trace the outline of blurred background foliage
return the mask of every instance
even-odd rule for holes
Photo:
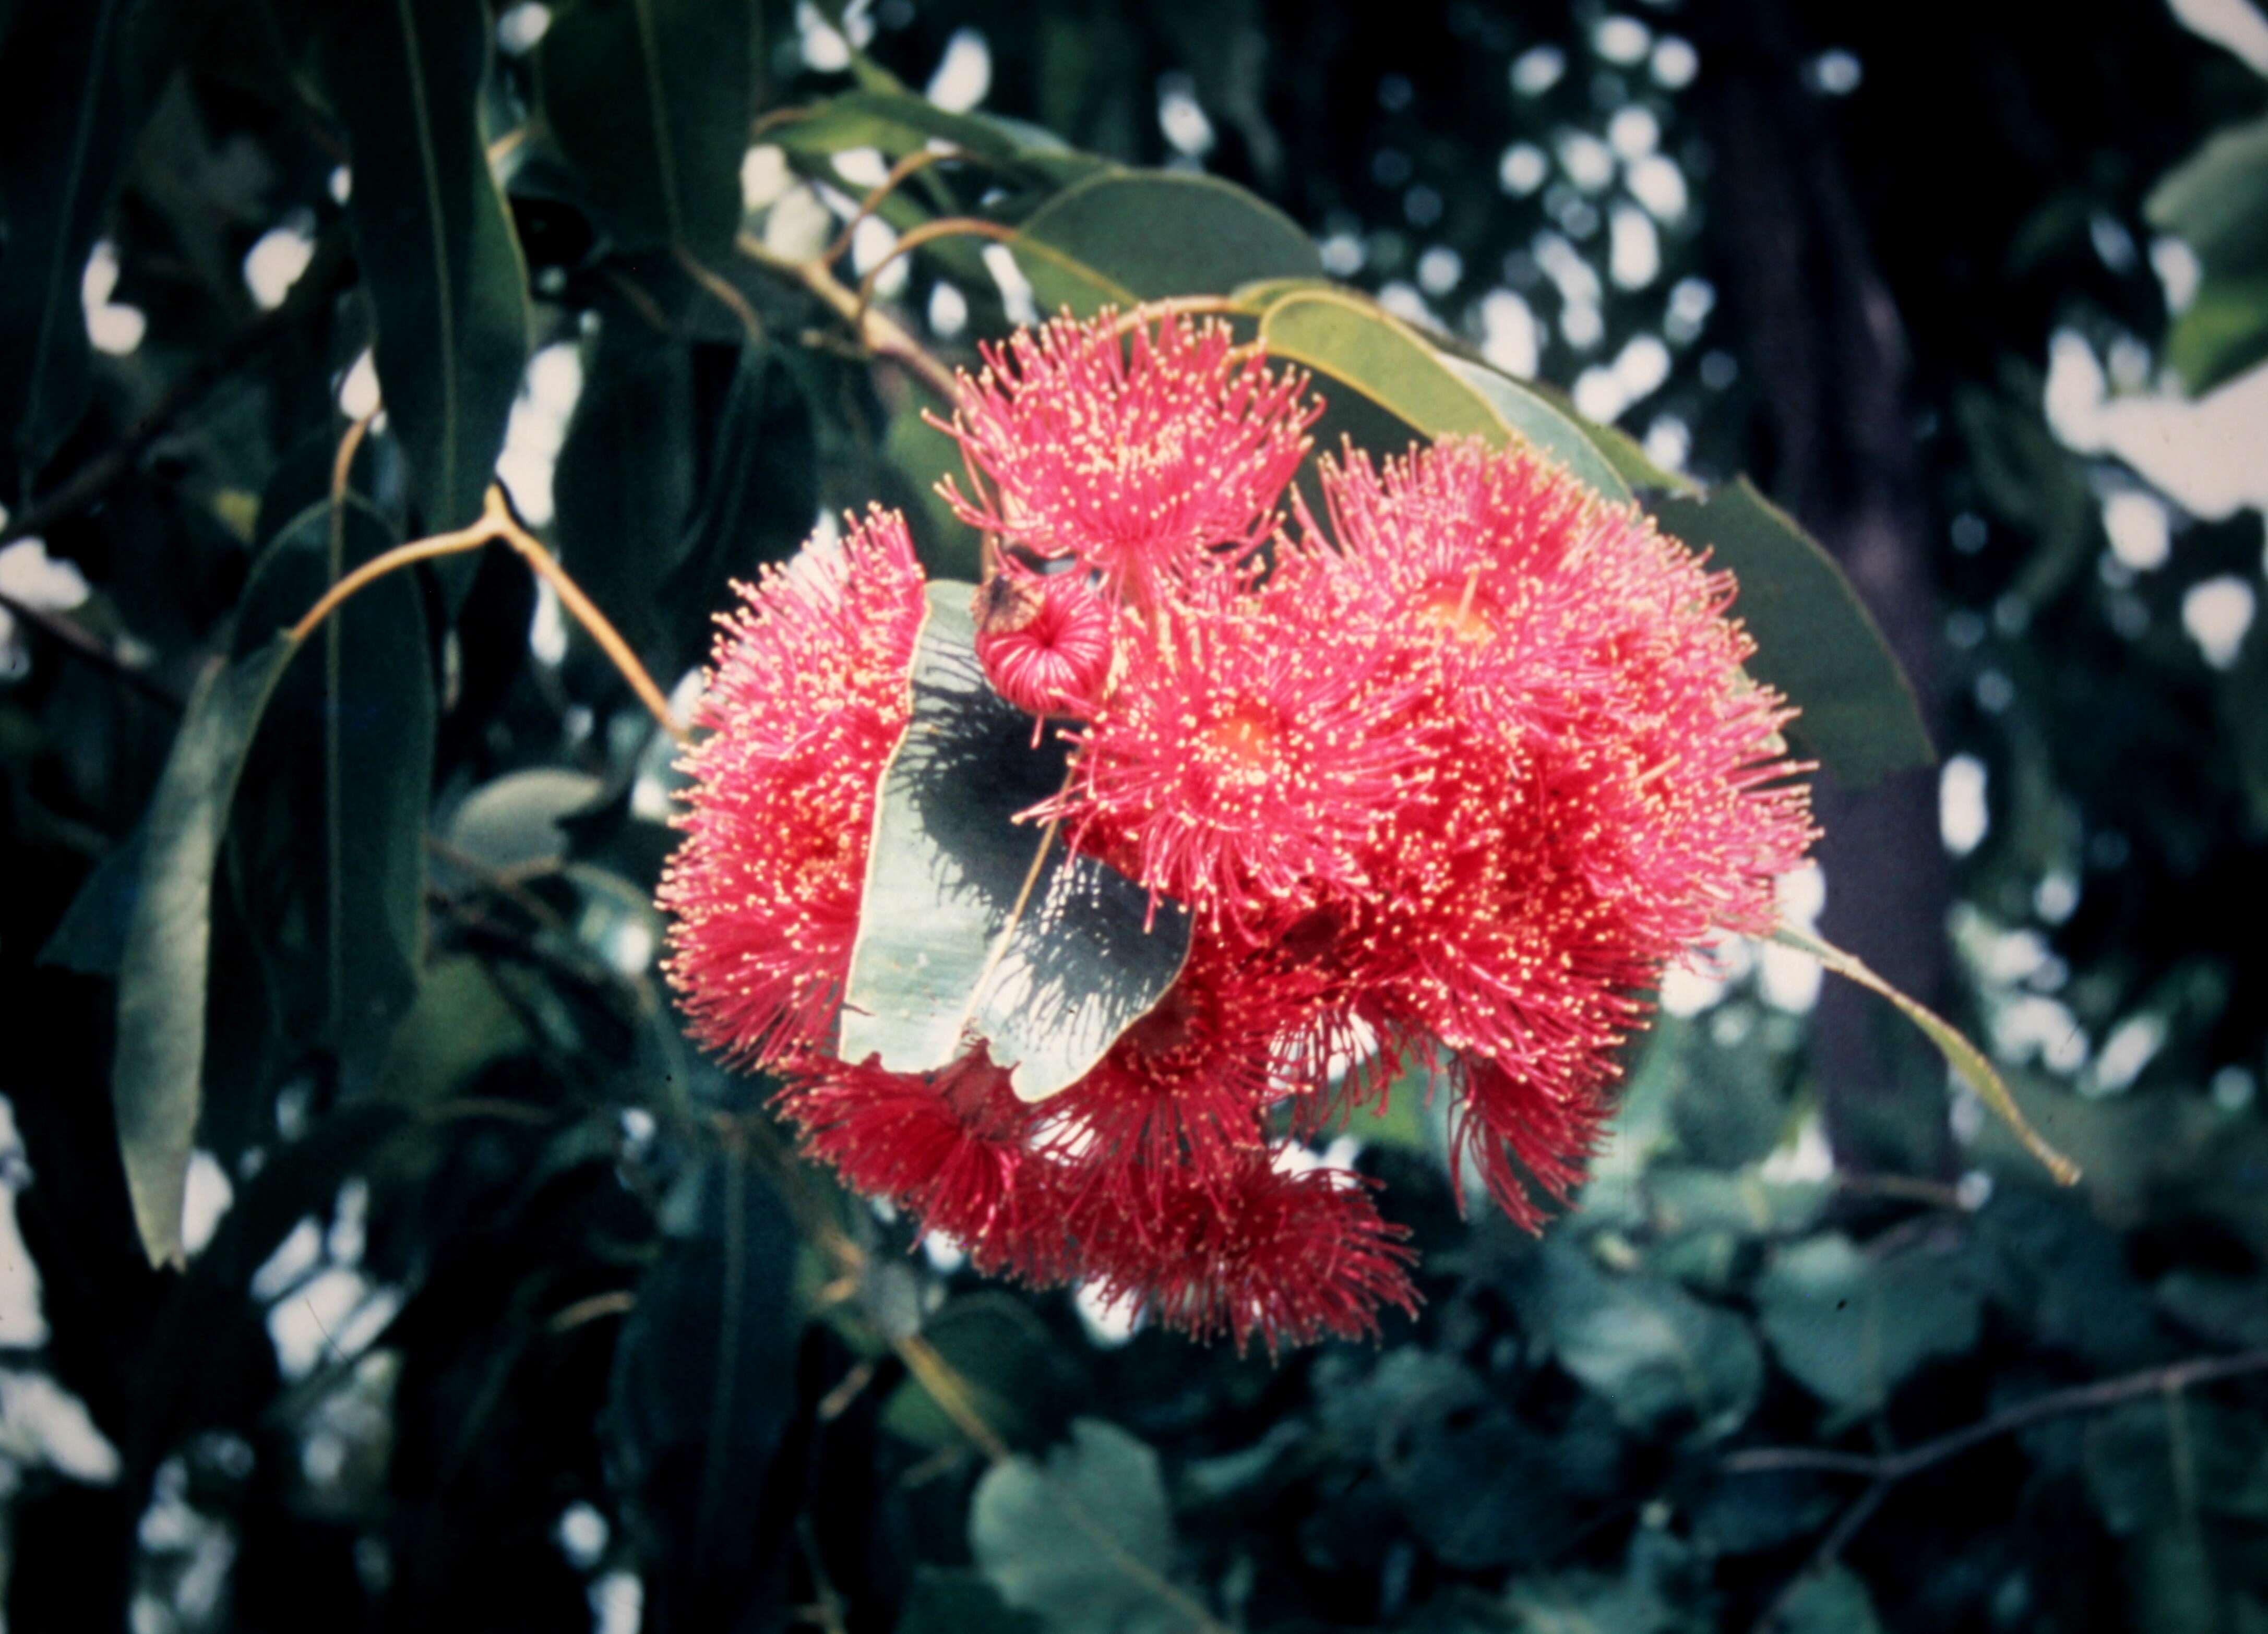
[[[2268,825],[2268,620],[2258,619],[2268,461],[2268,21],[2242,0],[2099,0],[2048,19],[2011,0],[1367,5],[1350,0],[890,0],[844,9],[724,0],[327,7],[313,0],[19,0],[0,6],[0,754],[8,847],[0,950],[12,1037],[0,1061],[0,1572],[13,1629],[1122,1630],[2268,1630],[2268,966],[2257,946]],[[926,494],[945,458],[919,368],[873,358],[848,319],[862,278],[894,334],[951,362],[1065,290],[983,239],[899,237],[966,214],[1197,288],[1243,276],[1253,208],[1199,187],[1082,216],[1058,200],[1110,162],[1226,178],[1282,209],[1284,241],[1404,320],[1628,432],[1627,469],[1756,478],[1838,556],[1918,682],[1946,761],[1859,793],[1823,787],[1824,868],[1788,906],[1976,1031],[2087,1180],[2056,1191],[1912,1041],[1792,952],[1742,948],[1673,982],[1583,1205],[1540,1242],[1456,1206],[1427,1115],[1356,1121],[1343,1143],[1418,1230],[1429,1304],[1377,1345],[1239,1358],[973,1280],[784,1154],[750,1082],[722,1075],[683,1043],[653,969],[671,747],[600,654],[501,549],[435,563],[361,598],[276,686],[219,843],[208,956],[136,939],[159,770],[208,659],[252,651],[345,567],[475,514],[490,468],[666,685],[697,661],[726,579],[791,551],[819,514],[879,499],[910,509],[932,568],[968,574],[974,547]],[[149,1268],[118,1155],[113,1042],[137,997],[202,1016],[181,1269]],[[833,282],[801,274],[899,159],[943,137],[975,158],[922,169],[851,228]],[[334,454],[384,374],[395,413],[333,482]],[[909,1376],[907,1355],[949,1362],[968,1397]]]

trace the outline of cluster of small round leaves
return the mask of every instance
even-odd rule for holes
[[[1776,879],[1800,865],[1814,836],[1807,791],[1778,736],[1792,710],[1749,676],[1731,578],[1535,453],[1452,439],[1377,464],[1354,451],[1321,463],[1322,519],[1285,498],[1318,408],[1299,378],[1272,376],[1221,323],[1110,315],[1018,334],[967,379],[953,421],[971,487],[942,491],[989,541],[976,612],[977,659],[997,692],[1069,746],[1070,781],[1028,816],[1190,914],[1191,948],[1174,987],[1073,1086],[1035,1107],[983,1039],[945,1071],[905,1075],[830,1053],[878,781],[903,722],[923,589],[900,523],[879,515],[762,583],[725,627],[703,704],[686,840],[662,893],[675,918],[670,969],[705,1042],[781,1073],[778,1110],[846,1181],[961,1245],[979,1270],[1046,1285],[1077,1280],[1175,1330],[1276,1345],[1373,1333],[1382,1308],[1415,1309],[1410,1252],[1355,1174],[1315,1167],[1286,1142],[1412,1083],[1448,1086],[1454,1162],[1531,1230],[1574,1191],[1611,1109],[1620,1044],[1645,1021],[1665,966],[1721,933],[1771,929]]]

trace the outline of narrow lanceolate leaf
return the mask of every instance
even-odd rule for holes
[[[1270,355],[1309,370],[1327,400],[1355,394],[1390,413],[1425,438],[1476,437],[1499,446],[1520,444],[1533,447],[1613,501],[1628,502],[1631,489],[1586,430],[1541,396],[1491,368],[1440,352],[1415,331],[1357,292],[1324,286],[1274,284],[1239,292],[1241,299],[1257,312],[1261,339]]]
[[[423,953],[427,828],[438,710],[423,602],[414,578],[400,574],[367,586],[310,637],[308,656],[284,673],[271,698],[230,821],[231,867],[239,902],[269,974],[265,992],[286,1037],[332,1049],[350,1087],[376,1074],[395,1024],[415,997]],[[335,580],[400,542],[391,525],[374,509],[353,498],[334,513],[328,501],[306,507],[284,526],[256,565],[239,603],[239,650],[298,619]]]
[[[581,0],[559,11],[544,33],[539,62],[546,121],[561,150],[576,166],[593,203],[626,240],[678,246],[711,267],[725,260],[742,212],[739,175],[754,103],[755,9],[750,0]]]
[[[1227,292],[1256,280],[1319,276],[1322,265],[1313,240],[1287,216],[1241,189],[1211,176],[1116,169],[1092,176],[1057,195],[1026,220],[1010,249],[1033,286],[1035,302],[1043,315],[1066,305],[1083,317],[1102,305]]]
[[[127,48],[136,7],[129,0],[77,0],[23,8],[12,21],[0,61],[0,219],[6,222],[5,254],[0,254],[0,410],[26,473],[34,473],[52,455],[86,408],[89,390],[89,339],[81,301],[84,274],[122,166],[138,132],[146,100]]]
[[[1758,679],[1780,689],[1802,712],[1786,734],[1800,754],[1816,760],[1846,786],[1863,787],[1899,771],[1932,765],[1936,758],[1912,688],[1881,631],[1836,563],[1797,524],[1765,499],[1742,478],[1702,498],[1661,496],[1648,504],[1661,530],[1710,555],[1711,566],[1733,571],[1740,587],[1733,610],[1755,638],[1757,651],[1746,667]]]
[[[2007,1086],[1983,1052],[1942,1017],[1896,988],[1858,958],[1815,937],[1784,926],[1772,939],[1816,957],[1825,968],[1885,997],[1929,1038],[1960,1080],[2004,1122],[2029,1152],[2042,1163],[2060,1185],[2074,1184],[2081,1175],[2078,1166],[2048,1143],[2026,1119]]]
[[[523,262],[503,198],[490,171],[479,107],[490,33],[486,10],[455,0],[366,0],[322,8],[320,45],[325,88],[345,128],[350,151],[350,224],[375,323],[375,363],[392,425],[407,452],[416,497],[430,532],[466,526],[478,517],[526,361],[528,322]]]
[[[636,650],[658,669],[665,667],[657,596],[662,578],[674,564],[695,489],[695,411],[689,350],[625,318],[608,320],[586,357],[585,382],[564,439],[554,481],[556,539],[563,565],[608,614]]]
[[[711,1157],[679,1183],[664,1203],[662,1252],[642,1276],[615,1351],[605,1424],[610,1477],[626,1504],[644,1563],[648,1616],[659,1627],[726,1627],[759,1596],[790,1516],[777,1503],[774,1463],[796,1404],[796,1326],[789,1315],[798,1240],[791,1218],[769,1183],[739,1154]]]
[[[187,1174],[201,1107],[214,872],[233,792],[263,710],[295,647],[282,634],[232,663],[207,673],[193,694],[149,811],[142,871],[119,965],[117,1034],[111,1083],[122,1154],[138,1231],[153,1265],[180,1262]]]
[[[872,148],[891,162],[934,144],[944,144],[998,166],[1070,166],[1066,173],[1083,175],[1108,167],[1108,161],[1075,152],[1046,129],[983,114],[948,111],[922,97],[903,92],[855,90],[827,99],[806,116],[781,126],[770,138],[799,159],[826,158],[846,151]]]
[[[913,718],[882,783],[844,1008],[841,1055],[855,1062],[876,1054],[890,1071],[926,1071],[946,1065],[982,1038],[1025,1100],[1043,1100],[1079,1079],[1171,986],[1188,952],[1188,915],[1174,902],[1157,902],[1116,871],[1069,850],[1060,837],[1014,817],[1063,787],[1067,756],[1059,741],[1032,745],[1032,720],[999,699],[984,680],[973,652],[972,585],[934,581],[912,673]]]

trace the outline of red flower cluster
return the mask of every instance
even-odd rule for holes
[[[1322,462],[1322,520],[1285,497],[1317,408],[1299,376],[1273,375],[1219,323],[1106,317],[1018,335],[964,391],[954,422],[976,497],[946,497],[991,540],[977,651],[1000,695],[1068,737],[1072,779],[1034,815],[1057,818],[1068,843],[1190,909],[1194,940],[1176,984],[1078,1084],[1035,1106],[980,1041],[946,1071],[906,1076],[830,1053],[880,772],[902,723],[922,589],[899,525],[880,515],[756,588],[718,642],[682,849],[663,887],[674,921],[670,969],[707,1044],[782,1077],[779,1108],[848,1181],[962,1244],[980,1270],[1047,1284],[1080,1278],[1177,1329],[1276,1343],[1372,1332],[1381,1304],[1414,1309],[1409,1252],[1357,1177],[1292,1161],[1286,1147],[1425,1064],[1453,1084],[1455,1150],[1510,1215],[1532,1228],[1577,1185],[1609,1109],[1618,1044],[1644,1019],[1664,965],[1718,932],[1771,928],[1773,879],[1800,864],[1812,837],[1807,793],[1779,747],[1785,701],[1748,680],[1730,578],[1534,453],[1450,441],[1377,467],[1359,453]]]

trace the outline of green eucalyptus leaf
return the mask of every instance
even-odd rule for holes
[[[728,600],[733,580],[754,578],[760,566],[788,560],[806,535],[821,504],[821,473],[824,466],[810,386],[800,376],[793,350],[751,347],[740,351],[713,432],[696,502],[657,588],[664,663],[673,673],[697,659],[711,630],[715,610]]]
[[[1680,1417],[1694,1420],[1705,1438],[1718,1438],[1738,1428],[1755,1407],[1763,1385],[1762,1355],[1746,1323],[1663,1279],[1640,1275],[1610,1275],[1595,1264],[1585,1250],[1563,1237],[1546,1243],[1536,1298],[1536,1318],[1562,1367],[1609,1402],[1625,1425],[1648,1432]]]
[[[770,137],[792,155],[802,158],[830,158],[837,152],[872,147],[891,161],[942,142],[983,158],[1003,162],[1031,158],[1082,160],[1087,169],[1107,168],[1107,161],[1074,153],[1059,137],[1040,127],[981,114],[953,112],[907,92],[855,90],[829,98],[807,114],[780,126]]]
[[[414,578],[401,573],[365,586],[309,637],[307,658],[288,669],[271,696],[230,819],[229,854],[235,903],[257,942],[275,1025],[296,1044],[323,1043],[336,1054],[350,1088],[376,1067],[395,1022],[415,996],[424,944],[425,842],[438,710],[423,600]],[[255,566],[239,603],[237,651],[299,617],[334,581],[399,543],[391,524],[357,499],[333,512],[328,502],[308,506],[288,523]],[[245,994],[225,991],[216,999],[238,1003]]]
[[[266,703],[297,648],[280,634],[235,661],[207,670],[191,696],[145,820],[145,853],[119,967],[117,1034],[112,1071],[112,1091],[121,1151],[137,1230],[152,1264],[180,1263],[187,1176],[202,1103],[214,875],[234,792]]]
[[[2191,304],[2176,320],[2168,340],[2168,356],[2191,391],[2202,393],[2241,372],[2268,353],[2268,118],[2224,129],[2161,180],[2146,202],[2145,214],[2154,227],[2184,239],[2198,257],[2202,276]]]
[[[1790,742],[1850,787],[1865,787],[1896,772],[1933,764],[1935,757],[1913,690],[1875,623],[1837,566],[1790,518],[1769,503],[1742,478],[1702,498],[1665,496],[1648,502],[1658,526],[1697,550],[1708,550],[1712,567],[1733,571],[1740,585],[1734,610],[1755,638],[1757,649],[1746,667],[1758,679],[1782,690],[1802,712],[1787,731]]]
[[[87,408],[91,384],[89,338],[82,302],[82,276],[157,86],[134,46],[137,14],[149,10],[130,0],[78,0],[26,8],[11,30],[0,57],[0,220],[6,221],[6,253],[0,256],[0,406],[26,475],[44,466]]]
[[[1766,1181],[1752,1167],[1734,1172],[1663,1165],[1649,1172],[1646,1184],[1655,1228],[1667,1237],[1690,1232],[1722,1231],[1742,1237],[1765,1237],[1808,1228],[1833,1198],[1830,1182]]]
[[[2268,355],[2268,275],[2248,277],[2220,277],[2203,283],[2169,329],[2166,343],[2166,357],[2191,391],[2201,394],[2236,377]]]
[[[895,1628],[895,1634],[1041,1634],[1042,1623],[1032,1614],[1011,1608],[992,1585],[976,1571],[965,1568],[949,1569],[919,1565]]]
[[[841,1055],[854,1062],[876,1054],[887,1070],[920,1072],[945,1067],[981,1038],[1026,1100],[1042,1100],[1076,1082],[1171,986],[1188,952],[1188,913],[1092,858],[1070,853],[1058,836],[1014,816],[1062,788],[1067,755],[1058,739],[1033,745],[1033,721],[993,693],[975,659],[971,585],[936,580],[912,667],[912,719],[882,781],[842,1022]]]
[[[1297,288],[1269,304],[1260,314],[1260,338],[1271,356],[1302,366],[1315,376],[1327,399],[1334,383],[1364,395],[1430,438],[1459,435],[1504,442],[1508,428],[1483,394],[1410,328],[1354,291]]]
[[[1760,1626],[1771,1634],[1877,1634],[1881,1626],[1865,1581],[1841,1564],[1830,1564],[1800,1576],[1781,1600],[1773,1616]]]
[[[1859,1410],[1879,1410],[1903,1382],[1930,1360],[1961,1355],[1973,1347],[1979,1334],[1983,1294],[1976,1277],[1961,1260],[1926,1249],[1912,1249],[1880,1260],[1861,1252],[1846,1236],[1832,1231],[1780,1249],[1756,1285],[1762,1329],[1781,1364],[1818,1397],[1834,1406]]]
[[[678,247],[712,269],[727,257],[741,217],[740,173],[755,97],[755,8],[749,0],[579,0],[557,11],[542,36],[538,58],[545,121],[558,147],[579,173],[591,201],[627,241]]]
[[[1012,1446],[1027,1449],[1044,1446],[1062,1434],[1082,1393],[1091,1386],[1024,1300],[998,1291],[985,1289],[954,1299],[923,1325],[924,1336],[965,1387],[969,1406]],[[910,1440],[931,1447],[961,1446],[967,1439],[959,1424],[917,1378],[902,1382],[884,1411],[884,1425]]]
[[[1610,500],[1627,503],[1631,492],[1613,462],[1597,447],[1592,432],[1536,393],[1484,364],[1439,350],[1412,328],[1357,292],[1324,284],[1278,280],[1239,291],[1239,299],[1258,311],[1261,338],[1271,355],[1310,370],[1329,400],[1335,385],[1366,398],[1428,438],[1470,435],[1500,446],[1519,442],[1543,453]]]
[[[968,1542],[979,1568],[1009,1606],[1037,1614],[1048,1629],[1066,1634],[1108,1629],[1116,1634],[1179,1634],[1193,1626],[1189,1603],[1169,1583],[1175,1541],[1158,1456],[1151,1447],[1110,1423],[1085,1417],[1074,1422],[1070,1440],[1050,1451],[1043,1463],[1021,1454],[995,1465],[979,1483],[969,1507]]]
[[[688,350],[623,316],[607,320],[589,356],[586,377],[562,445],[554,479],[555,530],[562,564],[608,615],[631,647],[651,661],[659,658],[664,622],[658,603],[659,585],[675,556],[694,503],[696,423]]]
[[[369,1100],[399,1107],[431,1108],[474,1086],[482,1072],[501,1061],[526,1052],[534,1042],[523,1016],[502,990],[487,966],[471,954],[456,954],[438,961],[424,973],[415,1003],[396,1027]]]
[[[1377,1406],[1371,1418],[1378,1468],[1399,1510],[1436,1557],[1465,1571],[1542,1564],[1564,1551],[1583,1535],[1597,1505],[1617,1491],[1624,1441],[1608,1406],[1589,1396],[1556,1432],[1548,1434],[1494,1398],[1470,1369],[1437,1357],[1418,1367],[1403,1362],[1426,1353],[1403,1351],[1381,1365],[1373,1386]]]
[[[640,1278],[615,1351],[604,1426],[611,1478],[627,1502],[652,1596],[700,1626],[725,1626],[724,1608],[744,1608],[759,1591],[790,1516],[770,1501],[772,1467],[796,1410],[797,1324],[788,1317],[798,1239],[792,1218],[770,1185],[739,1152],[715,1154],[687,1174],[664,1203],[662,1252]]]
[[[1305,231],[1275,208],[1217,177],[1185,173],[1113,170],[1091,176],[1056,195],[1024,221],[1011,247],[1043,315],[1065,306],[1083,317],[1101,307],[1186,296],[1222,294],[1258,279],[1320,274],[1319,253]]]
[[[1814,935],[1784,925],[1774,932],[1772,940],[1812,954],[1829,970],[1888,998],[1936,1048],[1952,1071],[1996,1116],[2059,1184],[2072,1185],[2080,1178],[2081,1167],[2046,1141],[2027,1117],[1992,1060],[1953,1025],[1888,982],[1858,958]]]
[[[455,810],[446,835],[450,851],[485,870],[499,872],[545,868],[564,861],[571,842],[563,821],[591,811],[601,803],[607,790],[602,780],[590,774],[561,767],[532,767],[508,773],[475,790]]]
[[[487,157],[480,103],[491,26],[483,10],[443,0],[320,7],[319,25],[323,85],[347,132],[353,179],[347,212],[374,321],[376,367],[394,430],[407,453],[414,495],[429,530],[468,526],[479,516],[528,352],[528,318],[521,253]]]
[[[105,856],[87,875],[61,920],[40,949],[38,963],[101,977],[115,977],[122,961],[143,866],[146,844],[146,828],[138,825],[116,848]]]
[[[1586,484],[1614,502],[1628,502],[1632,493],[1616,461],[1603,450],[1600,441],[1611,429],[1594,427],[1560,411],[1541,395],[1485,364],[1444,353],[1441,363],[1480,394],[1516,439],[1526,443],[1565,467]]]

